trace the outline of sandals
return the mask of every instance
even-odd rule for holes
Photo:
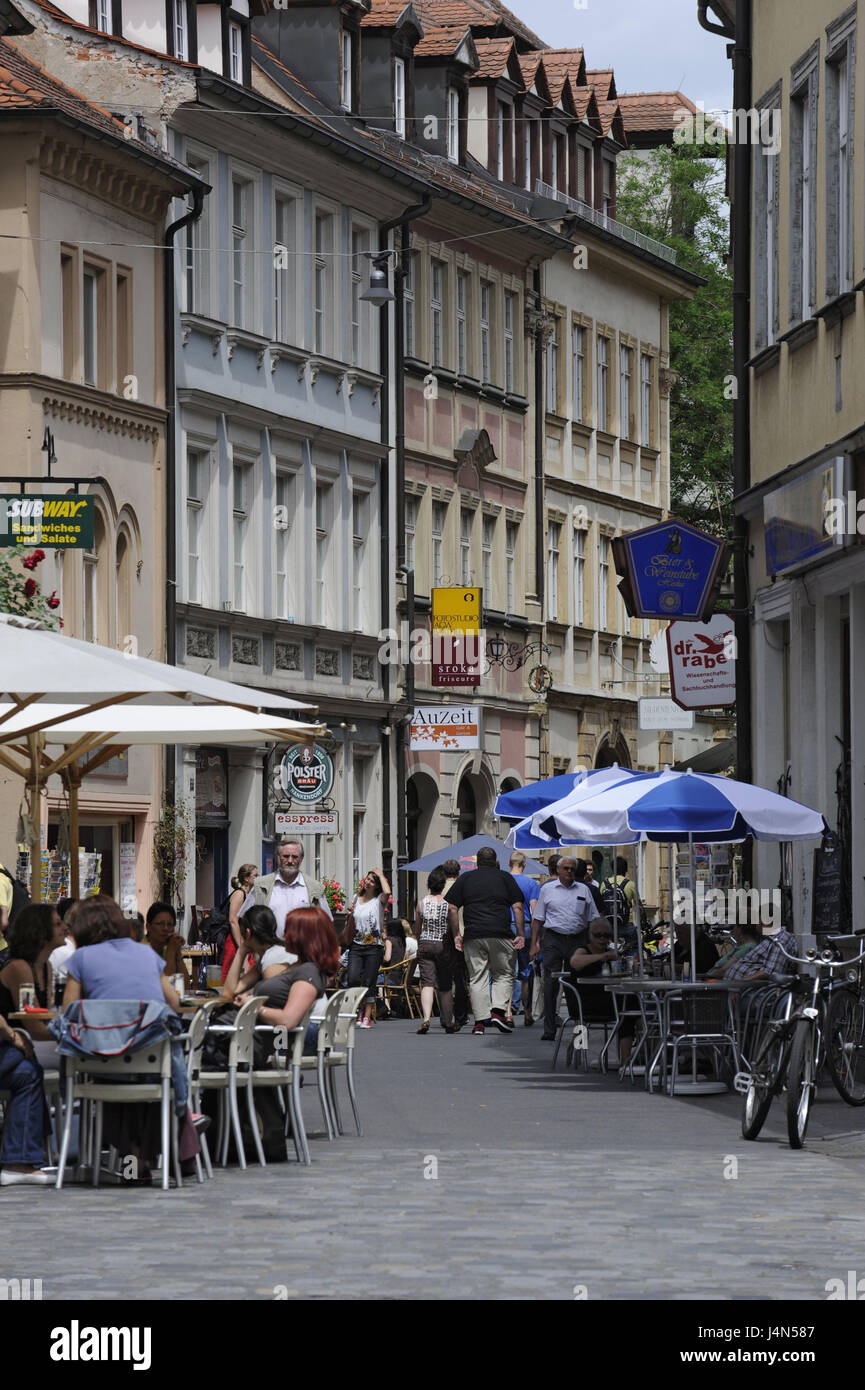
[[[417,1034],[424,1034],[428,1033],[430,1026],[429,1020],[423,1022],[421,1026],[417,1030]]]

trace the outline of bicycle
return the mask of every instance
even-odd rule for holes
[[[782,952],[791,962],[814,969],[809,992],[804,990],[808,978],[795,975],[775,977],[775,984],[788,987],[784,1016],[767,1022],[749,1073],[738,1073],[734,1085],[745,1095],[741,1129],[744,1139],[755,1140],[766,1121],[774,1097],[786,1091],[786,1121],[790,1148],[800,1149],[804,1143],[817,1081],[825,1060],[838,1093],[850,1104],[865,1104],[865,1005],[862,994],[846,985],[833,993],[828,1009],[824,998],[823,972],[846,968],[849,982],[852,968],[862,961],[865,951],[852,961],[839,961],[835,950],[809,951],[804,959]],[[794,1010],[794,994],[801,993],[802,1000]]]

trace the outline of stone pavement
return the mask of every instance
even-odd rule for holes
[[[313,1138],[311,1169],[286,1164],[215,1171],[214,1182],[177,1191],[68,1188],[60,1193],[11,1188],[0,1193],[4,1253],[2,1277],[41,1278],[45,1300],[188,1299],[354,1298],[826,1299],[825,1281],[865,1268],[865,1217],[861,1201],[865,1130],[865,1110],[847,1108],[829,1088],[821,1088],[804,1152],[790,1151],[778,1102],[758,1143],[741,1140],[739,1097],[668,1098],[592,1073],[548,1069],[553,1045],[540,1042],[540,1025],[508,1036],[443,1035],[436,1021],[428,1037],[417,1037],[416,1024],[392,1020],[358,1037],[358,1077],[364,1138],[349,1132],[336,1143]],[[321,1123],[315,1089],[306,1083],[303,1102],[310,1129]]]

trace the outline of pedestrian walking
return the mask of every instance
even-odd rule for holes
[[[451,1034],[458,1031],[453,1018],[453,965],[455,950],[452,936],[448,928],[449,908],[443,897],[446,880],[443,868],[435,868],[429,873],[427,894],[418,905],[414,922],[418,940],[418,962],[420,970],[422,1021],[418,1034],[426,1034],[429,1030],[435,992],[439,992],[439,1004],[445,1031]]]
[[[277,921],[277,935],[282,940],[286,915],[299,907],[318,906],[332,919],[332,913],[326,897],[324,886],[302,871],[304,849],[300,842],[290,839],[284,839],[277,850],[278,872],[259,877],[255,882],[238,914],[239,919],[254,905],[269,906]]]
[[[453,959],[454,991],[454,1019],[458,1028],[467,1026],[470,1009],[467,968],[464,953],[457,951]],[[457,859],[448,859],[441,866],[447,876],[443,891],[443,896],[446,900],[449,890],[461,875],[461,865]],[[462,914],[459,913],[459,930],[462,935]]]
[[[529,1027],[533,1026],[532,1002],[531,993],[533,986],[533,978],[529,953],[529,946],[524,937],[523,947],[515,954],[515,977],[510,1014],[512,1020],[513,1009],[520,1006],[523,1010],[524,1026]],[[534,905],[540,893],[540,886],[538,882],[524,873],[526,857],[522,851],[516,850],[510,855],[509,865],[510,872],[522,890],[524,905],[524,924],[530,924]]]
[[[472,1010],[475,1020],[473,1033],[482,1035],[490,1024],[505,1033],[513,1032],[513,1024],[507,1021],[507,1011],[513,987],[514,952],[524,945],[524,908],[522,891],[511,875],[500,868],[494,848],[484,847],[478,851],[476,870],[462,874],[447,892],[445,899],[449,905],[449,924],[457,951],[464,951],[468,971]],[[511,907],[513,911],[517,932],[515,939],[511,933]],[[459,908],[463,909],[463,937],[459,935]]]
[[[557,868],[557,878],[542,885],[533,913],[530,955],[533,960],[543,950],[544,1007],[544,1041],[554,1040],[556,1035],[556,1003],[559,991],[559,980],[553,977],[559,972],[568,971],[575,946],[575,939],[598,914],[593,898],[587,886],[576,881],[577,860],[570,856],[560,856]]]
[[[372,1027],[372,1017],[375,1007],[378,975],[383,962],[388,935],[385,919],[385,910],[391,895],[390,885],[380,868],[368,872],[362,881],[359,890],[348,909],[344,940],[349,942],[347,970],[347,983],[350,988],[362,984],[366,985],[367,992],[358,1026]]]
[[[229,922],[229,934],[225,943],[222,964],[222,980],[226,980],[234,957],[241,944],[243,937],[238,915],[245,907],[247,896],[254,887],[259,871],[256,865],[249,863],[241,865],[236,874],[231,880],[231,892],[224,906]]]

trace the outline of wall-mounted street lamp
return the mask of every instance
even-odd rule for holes
[[[392,252],[387,251],[374,254],[366,253],[371,259],[369,288],[360,295],[360,299],[379,307],[394,300],[394,296],[388,286],[388,262]]]
[[[57,462],[57,457],[54,448],[54,438],[53,434],[48,426],[45,426],[41,451],[47,453],[48,457],[47,462],[47,476],[50,477],[52,465]]]

